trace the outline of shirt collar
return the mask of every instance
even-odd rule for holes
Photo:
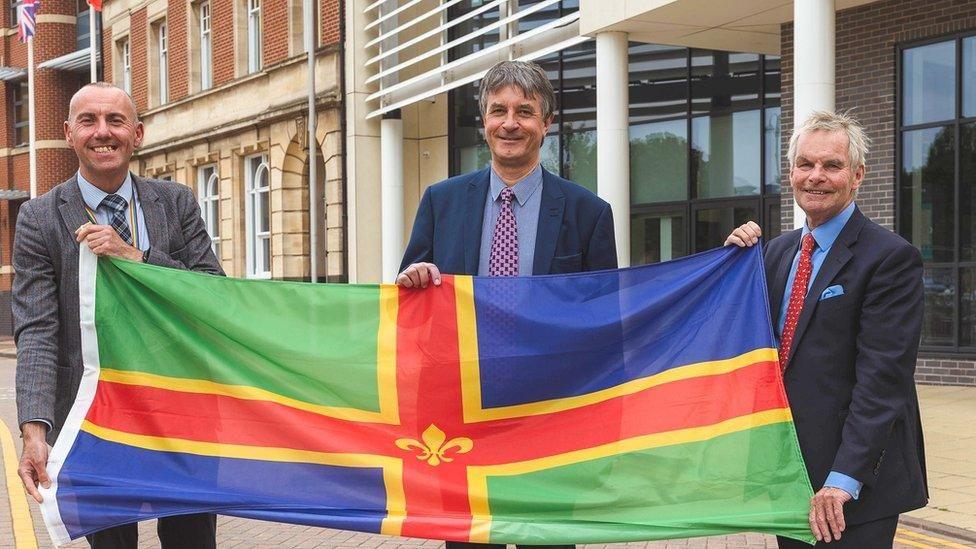
[[[109,194],[100,189],[83,177],[79,170],[77,174],[77,182],[84,201],[88,208],[94,211],[98,209],[105,197]],[[131,177],[131,173],[127,172],[126,177],[118,190],[114,193],[122,197],[128,203],[133,195],[133,186]]]
[[[542,168],[540,163],[528,174],[512,186],[513,193],[520,206],[524,206],[525,202],[542,186]],[[506,186],[503,180],[496,173],[493,168],[490,171],[490,192],[492,201],[498,200],[501,192]]]
[[[826,251],[830,249],[844,227],[854,212],[855,206],[854,201],[846,207],[846,208],[829,220],[811,231],[805,221],[802,232],[803,236],[812,232],[814,239],[821,250]]]

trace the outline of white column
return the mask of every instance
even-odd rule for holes
[[[804,120],[813,112],[819,110],[835,110],[835,0],[794,0],[794,32],[793,41],[794,63],[794,88],[793,123],[795,127]],[[794,201],[794,228],[802,227],[806,216]]]
[[[381,123],[380,139],[381,151],[381,214],[382,282],[387,283],[395,282],[403,252],[404,242],[403,151],[403,126],[399,111],[394,111],[385,115]]]
[[[622,32],[603,32],[596,35],[597,103],[597,181],[598,195],[612,205],[619,267],[630,266],[630,182],[628,108],[629,104],[628,87],[629,80],[627,34]]]

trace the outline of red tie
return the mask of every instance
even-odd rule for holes
[[[793,283],[782,334],[779,352],[779,362],[781,370],[785,370],[791,349],[797,323],[803,307],[812,270],[812,253],[815,243],[811,232],[803,237],[799,262]]]

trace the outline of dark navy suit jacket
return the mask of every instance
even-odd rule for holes
[[[917,397],[913,378],[921,328],[923,301],[922,264],[919,251],[899,236],[867,219],[857,208],[829,251],[808,293],[798,323],[784,380],[801,449],[814,490],[820,489],[831,469],[852,477],[864,484],[858,500],[844,504],[847,524],[861,524],[927,505],[924,452]],[[766,247],[765,264],[772,318],[778,319],[789,273],[803,231],[795,230],[772,240]],[[844,294],[820,300],[825,288],[841,284]]]
[[[533,274],[555,274],[618,268],[611,206],[583,187],[543,170],[542,192],[533,264]],[[410,238],[401,263],[401,271],[412,263],[423,262],[433,263],[445,274],[478,275],[483,217],[490,184],[490,170],[486,169],[454,177],[430,186],[421,199]]]

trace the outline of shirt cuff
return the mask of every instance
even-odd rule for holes
[[[45,424],[47,427],[47,431],[50,432],[53,428],[53,426],[51,422],[45,419],[35,418],[34,419],[30,419],[22,423],[36,422]]]
[[[846,492],[855,500],[859,499],[859,494],[863,484],[855,479],[842,473],[831,471],[827,477],[823,487],[830,487],[840,489]]]

